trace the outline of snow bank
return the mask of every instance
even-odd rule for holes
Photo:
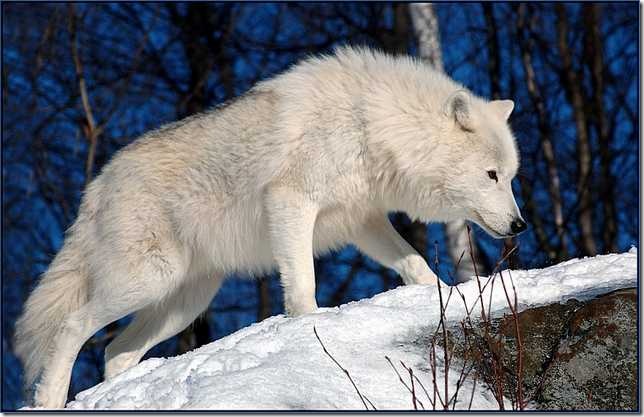
[[[329,351],[350,373],[360,390],[379,409],[412,409],[411,397],[385,359],[385,354],[398,364],[400,360],[412,368],[426,387],[432,387],[427,357],[427,347],[422,338],[435,329],[439,319],[438,289],[433,286],[406,286],[363,300],[334,308],[321,308],[316,313],[296,318],[272,317],[179,357],[147,360],[132,369],[81,393],[67,407],[71,409],[218,409],[231,410],[254,409],[363,409],[363,405],[347,378],[324,353],[313,332],[314,325]],[[636,286],[637,277],[637,252],[635,248],[626,253],[571,260],[545,269],[511,272],[521,308],[573,299],[585,299],[620,288]],[[485,288],[485,301],[491,299],[491,313],[497,317],[507,310],[505,296],[498,277],[496,283]],[[471,409],[498,409],[493,395],[478,383]],[[454,293],[447,309],[447,319],[455,323],[464,317],[465,310],[458,294]],[[458,285],[470,307],[479,296],[476,280]],[[462,391],[468,394],[457,404],[457,408],[467,408],[472,385],[468,380]],[[453,392],[458,372],[449,372]],[[444,297],[448,295],[449,288],[443,288]]]

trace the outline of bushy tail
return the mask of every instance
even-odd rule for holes
[[[88,301],[88,280],[86,270],[81,265],[83,256],[76,245],[72,242],[66,242],[25,303],[23,314],[17,321],[15,336],[15,352],[24,365],[26,387],[30,387],[38,377],[47,361],[56,359],[50,357],[51,344],[68,314],[77,310]]]

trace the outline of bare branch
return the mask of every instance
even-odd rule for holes
[[[361,393],[348,371],[330,354],[321,340],[319,336],[315,327],[315,325],[313,329],[316,337],[326,355],[338,366],[347,377],[351,383],[363,404],[366,410],[369,410],[367,403],[371,406],[374,411],[376,408],[370,400],[365,396]]]

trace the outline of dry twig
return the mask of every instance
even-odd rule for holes
[[[350,374],[330,353],[326,348],[319,336],[314,325],[313,329],[316,337],[326,355],[342,370],[349,380],[353,386],[355,390],[362,402],[366,410],[369,410],[368,403],[374,411],[376,408],[373,404],[367,397],[362,394],[355,383]]]

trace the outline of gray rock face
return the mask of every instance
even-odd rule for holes
[[[574,312],[560,340],[554,357],[547,365],[543,377],[542,388],[538,394],[537,402],[540,409],[593,410],[637,410],[637,327],[636,319],[637,297],[634,289],[618,291],[590,301]]]
[[[637,376],[637,297],[635,289],[624,289],[584,302],[572,300],[564,304],[556,304],[525,310],[519,314],[519,327],[523,346],[522,377],[518,378],[518,350],[514,320],[509,316],[493,321],[486,333],[482,324],[469,330],[469,344],[466,350],[462,334],[452,333],[451,340],[456,343],[455,354],[473,362],[482,380],[495,391],[501,385],[505,396],[516,402],[518,380],[522,381],[524,403],[541,410],[634,410],[638,409]]]

